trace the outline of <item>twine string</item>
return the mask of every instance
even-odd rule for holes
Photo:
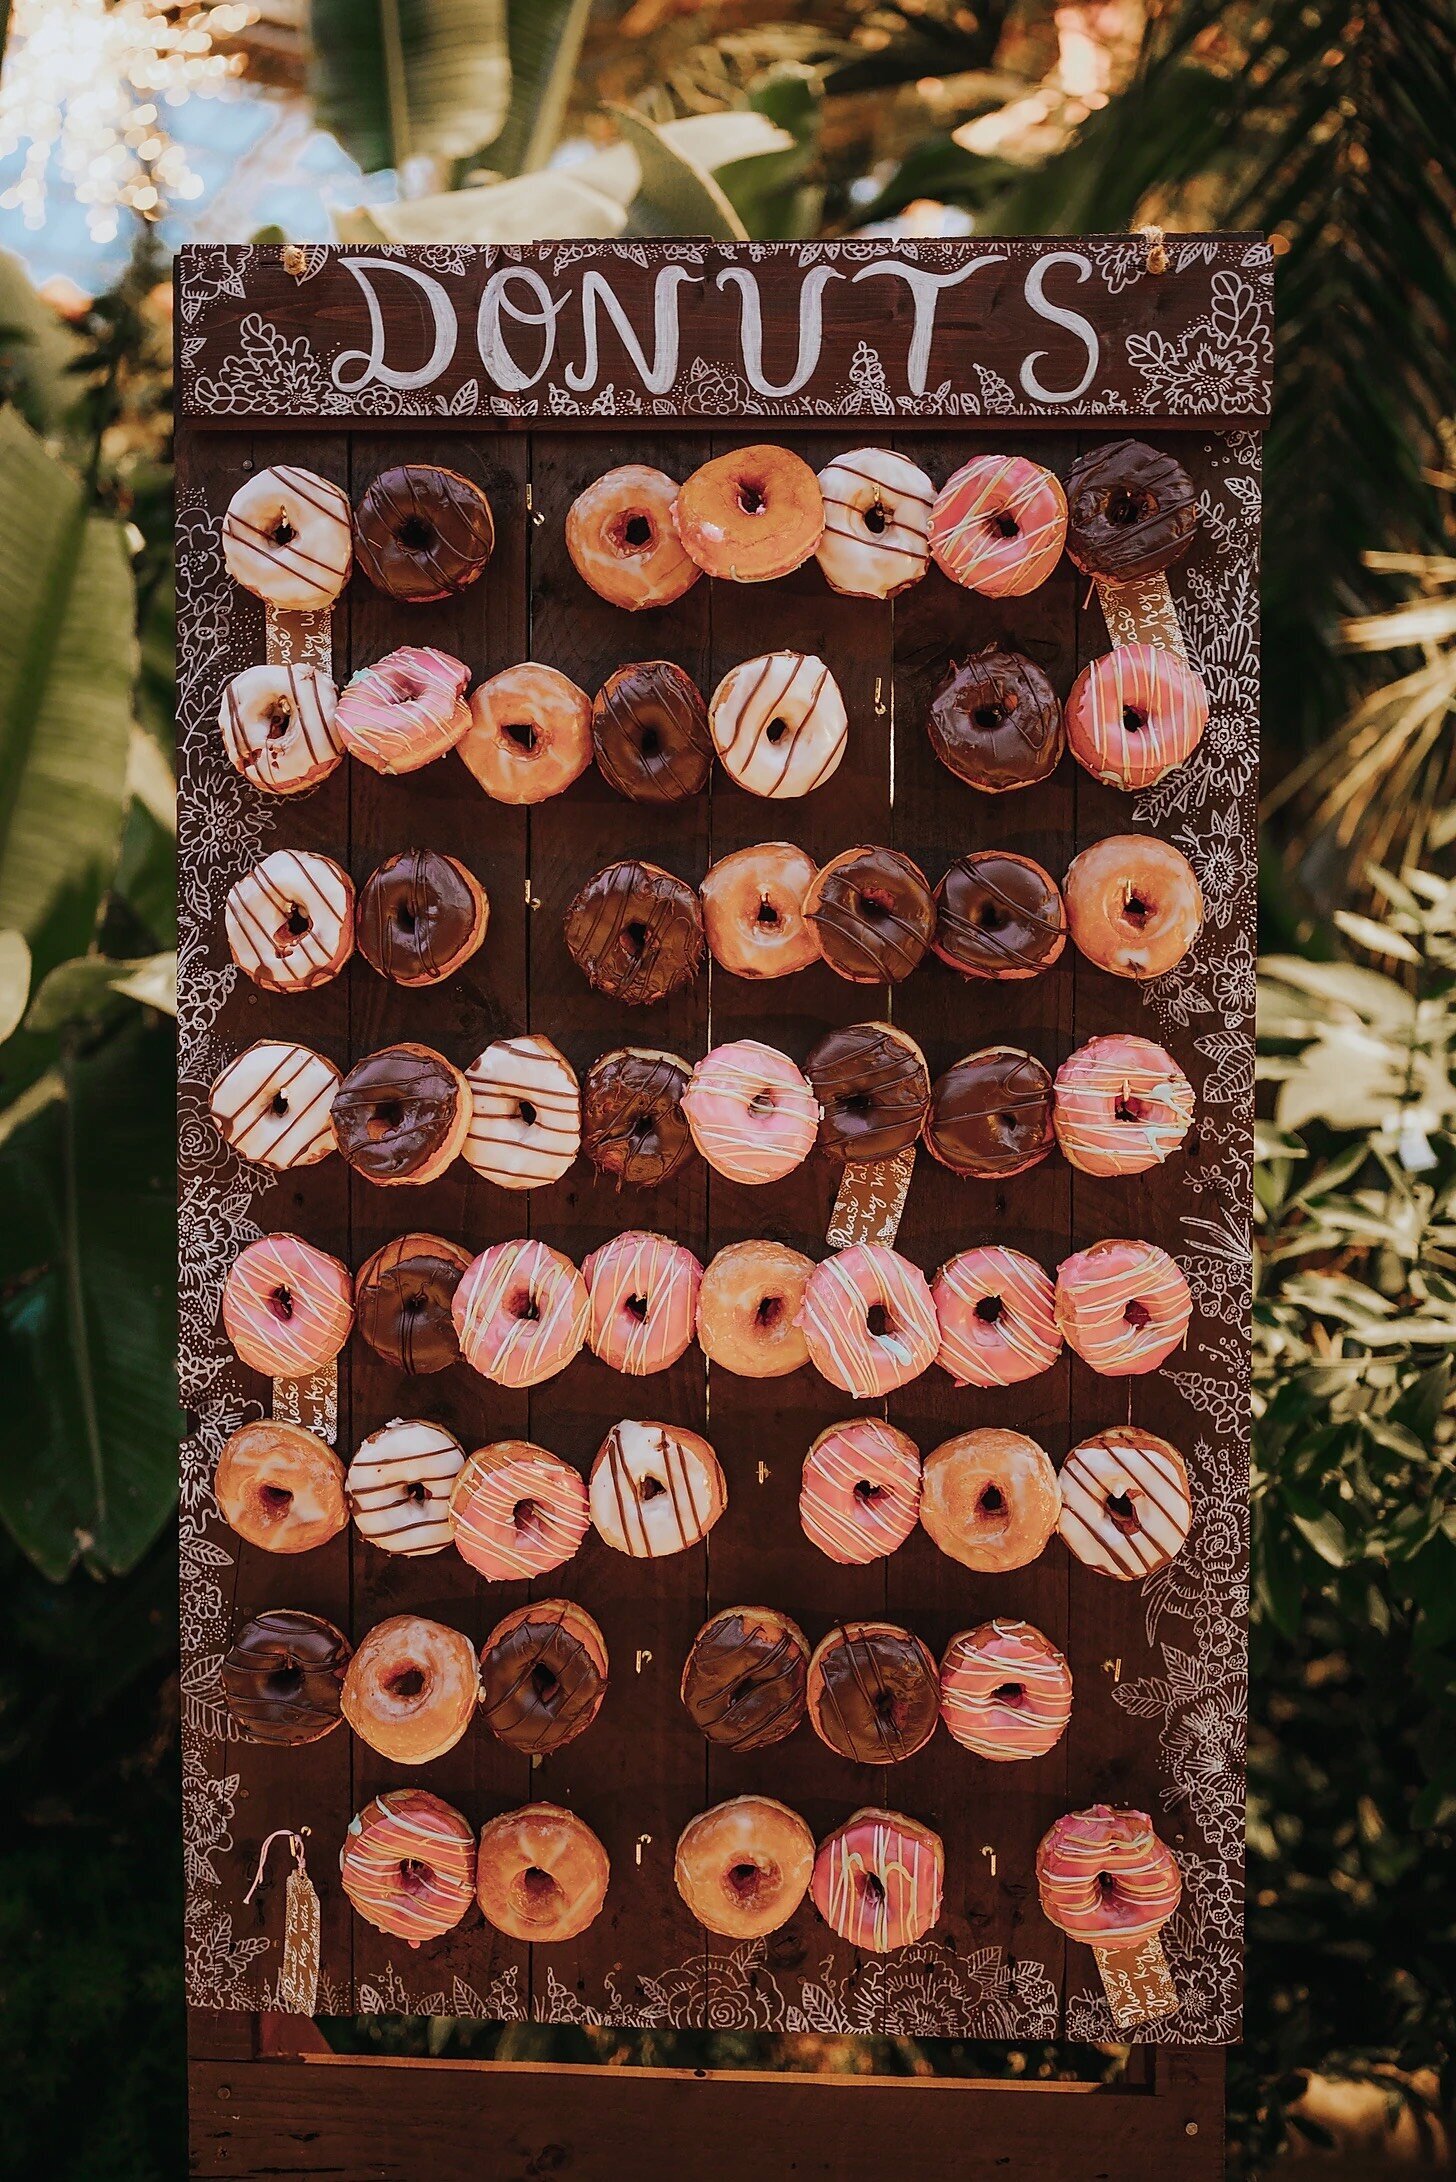
[[[273,1844],[281,1838],[289,1842],[295,1867],[301,1874],[306,1872],[304,1839],[312,1830],[306,1825],[300,1829],[279,1828],[270,1833],[262,1843],[254,1878],[244,1897],[244,1906],[249,1905],[262,1884],[269,1855]]]

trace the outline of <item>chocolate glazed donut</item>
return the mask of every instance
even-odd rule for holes
[[[684,881],[650,863],[629,858],[604,867],[585,882],[566,911],[565,942],[573,959],[592,985],[628,1006],[652,1005],[693,980],[701,966],[706,948],[698,896]]]
[[[929,1098],[929,1079],[923,1055],[911,1039],[885,1023],[862,1023],[836,1028],[816,1043],[803,1065],[821,1107],[818,1148],[839,1161],[887,1160],[916,1139],[924,1122]]]
[[[809,1647],[802,1633],[788,1617],[773,1610],[739,1607],[719,1613],[702,1627],[691,1648],[682,1674],[681,1700],[707,1740],[738,1750],[755,1750],[776,1743],[792,1733],[803,1717]]]
[[[693,1153],[691,1133],[680,1103],[691,1079],[687,1065],[670,1053],[637,1048],[622,1048],[601,1056],[590,1069],[583,1085],[582,1146],[595,1167],[616,1177],[620,1186],[653,1187],[669,1179]]]
[[[393,598],[410,604],[447,598],[477,580],[493,552],[495,532],[488,499],[476,485],[455,472],[439,467],[409,464],[383,471],[366,490],[354,517],[355,554],[359,564],[371,582]]]
[[[245,1740],[281,1745],[299,1745],[319,1740],[340,1724],[342,1685],[352,1648],[341,1632],[322,1617],[299,1611],[275,1609],[260,1613],[237,1630],[220,1670],[228,1712]]]
[[[910,858],[888,847],[859,847],[840,853],[821,866],[804,897],[804,915],[817,932],[823,957],[839,975],[854,982],[875,983],[903,980],[923,960],[935,928],[935,904],[923,874]]]
[[[932,1736],[939,1717],[939,1687],[936,1663],[923,1643],[910,1632],[884,1622],[849,1622],[830,1632],[816,1649],[811,1666],[809,1699],[812,1722],[823,1740],[839,1754],[861,1763],[886,1764],[900,1761],[921,1748]]]
[[[355,1323],[366,1342],[382,1359],[415,1376],[443,1370],[459,1360],[460,1352],[450,1307],[455,1291],[472,1258],[469,1250],[427,1232],[399,1236],[379,1248],[360,1269],[355,1280]]]
[[[1053,1142],[1053,1082],[1049,1070],[1035,1057],[1016,1048],[1000,1046],[971,1053],[952,1065],[934,1084],[923,1134],[930,1153],[957,1175],[980,1178],[1009,1177],[1037,1163],[1050,1152]]]
[[[1001,850],[984,850],[961,857],[945,874],[936,891],[938,915],[933,949],[939,958],[967,976],[993,978],[1026,977],[1050,967],[1062,953],[1066,939],[1066,913],[1060,892],[1046,870],[1030,859]]]
[[[612,674],[598,692],[592,708],[592,735],[598,768],[615,791],[640,803],[673,804],[699,793],[707,783],[714,755],[704,696],[684,670],[669,661],[627,663]]]
[[[358,1062],[335,1091],[331,1115],[339,1152],[355,1171],[372,1180],[405,1180],[432,1165],[458,1127],[462,1079],[439,1055],[424,1047],[400,1045],[384,1048]]]
[[[579,1608],[564,1599],[535,1602],[505,1619],[487,1640],[482,1656],[482,1716],[493,1734],[512,1749],[535,1754],[558,1750],[589,1726],[600,1708],[607,1681],[585,1635],[596,1628]]]
[[[1072,465],[1065,482],[1068,510],[1067,553],[1076,566],[1088,574],[1119,584],[1164,570],[1187,551],[1200,527],[1196,492],[1190,477],[1168,453],[1134,440],[1124,440],[1085,453]]]
[[[1033,660],[994,644],[959,665],[952,664],[931,705],[927,726],[936,757],[957,777],[984,793],[1001,793],[1041,782],[1055,770],[1065,743],[1062,707],[1050,682]]]
[[[470,875],[451,857],[428,850],[407,850],[390,857],[373,872],[360,891],[356,913],[356,936],[359,949],[376,973],[403,986],[423,985],[443,980],[469,955],[483,930],[483,894]]]

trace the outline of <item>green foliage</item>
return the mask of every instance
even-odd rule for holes
[[[333,133],[366,172],[398,167],[411,158],[460,159],[478,151],[495,137],[506,117],[511,92],[504,0],[310,0],[311,94],[319,124]]]

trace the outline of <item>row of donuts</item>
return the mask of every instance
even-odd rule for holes
[[[270,663],[244,669],[225,685],[218,717],[224,748],[233,767],[262,792],[285,796],[311,792],[349,755],[385,776],[407,774],[456,750],[487,796],[513,806],[537,805],[567,790],[594,761],[613,790],[639,803],[662,806],[696,795],[706,788],[715,756],[738,787],[766,799],[799,798],[835,774],[848,747],[848,712],[836,677],[818,656],[785,649],[743,660],[721,678],[709,703],[683,668],[661,659],[618,666],[593,700],[561,671],[535,661],[514,665],[486,679],[466,698],[470,669],[436,647],[403,646],[355,673],[341,693],[321,666]],[[1115,648],[1081,670],[1063,709],[1046,675],[1027,657],[995,645],[951,665],[930,707],[927,725],[934,753],[956,777],[988,794],[1026,787],[1049,777],[1065,749],[1099,782],[1130,792],[1151,786],[1194,754],[1208,723],[1209,699],[1203,680],[1171,650],[1135,642]]]
[[[610,1368],[638,1377],[666,1370],[697,1339],[707,1357],[742,1376],[776,1377],[808,1361],[828,1383],[859,1400],[874,1399],[904,1387],[936,1363],[959,1385],[1007,1386],[1051,1368],[1064,1342],[1100,1377],[1128,1377],[1153,1371],[1183,1342],[1193,1311],[1189,1286],[1178,1264],[1160,1245],[1109,1237],[1062,1259],[1054,1279],[1037,1261],[1002,1245],[975,1246],[948,1259],[932,1277],[886,1244],[853,1244],[813,1263],[776,1242],[753,1242],[713,1261],[711,1281],[687,1246],[645,1231],[627,1231],[589,1254],[582,1267],[538,1238],[499,1242],[474,1255],[437,1237],[402,1238],[422,1253],[427,1284],[412,1292],[398,1257],[386,1265],[389,1310],[448,1312],[460,1355],[473,1370],[499,1386],[528,1388],[556,1376],[586,1347]],[[272,1377],[302,1378],[327,1367],[342,1350],[355,1321],[355,1283],[343,1262],[298,1236],[280,1231],[245,1245],[227,1274],[222,1293],[223,1328],[243,1363]]]

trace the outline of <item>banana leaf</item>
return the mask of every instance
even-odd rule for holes
[[[312,0],[310,89],[318,125],[331,132],[366,172],[398,167],[407,159],[424,156],[452,161],[476,153],[499,133],[508,111],[511,79],[504,0]]]

